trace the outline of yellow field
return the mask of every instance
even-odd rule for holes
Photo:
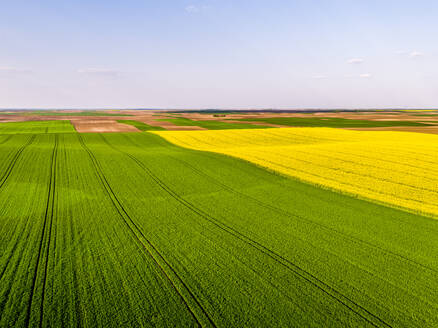
[[[276,171],[302,180],[347,193],[438,217],[438,136],[430,134],[384,131],[354,131],[326,128],[283,128],[277,129],[186,131],[165,131],[155,132],[169,141],[183,147],[226,154],[246,160]]]

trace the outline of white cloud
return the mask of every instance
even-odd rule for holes
[[[423,53],[422,53],[418,51],[413,51],[409,53],[409,57],[411,58],[415,58],[423,56]]]
[[[416,51],[396,51],[396,53],[397,55],[406,56],[413,59],[416,58],[420,57],[424,55],[422,52]]]
[[[350,59],[346,62],[349,64],[360,64],[364,62],[364,59],[360,58],[354,58]]]
[[[328,77],[325,75],[316,75],[311,78],[315,79],[325,79]]]
[[[201,8],[197,6],[193,5],[188,5],[190,6],[186,6],[185,9],[186,12],[192,14],[199,13],[201,10]]]
[[[365,78],[363,79],[367,78],[371,78],[372,76],[372,74],[368,73],[362,73],[364,74],[355,75],[347,74],[343,76],[346,78]]]
[[[93,68],[85,68],[83,69],[79,69],[77,72],[81,74],[93,75],[98,76],[109,76],[114,77],[119,76],[121,72],[116,70],[109,69]]]
[[[185,11],[190,14],[197,14],[199,13],[208,11],[211,7],[211,6],[207,4],[199,5],[194,5],[192,4],[185,7]]]

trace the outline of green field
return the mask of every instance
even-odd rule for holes
[[[0,139],[0,327],[192,327],[438,327],[438,221],[346,196],[287,178],[240,160],[217,154],[195,151],[177,147],[150,133],[105,134],[51,133],[1,134]]]
[[[261,122],[268,123],[288,126],[303,127],[331,127],[335,128],[350,127],[381,127],[404,126],[423,126],[428,125],[423,123],[408,121],[383,121],[359,120],[338,118],[308,117],[310,118],[292,117],[272,117],[270,118],[259,118],[237,119],[241,121]]]
[[[243,123],[234,123],[222,122],[214,120],[202,120],[198,121],[185,118],[174,118],[172,119],[159,119],[156,121],[167,121],[172,123],[178,126],[198,126],[210,130],[236,129],[253,129],[268,128],[272,128],[269,126],[258,125]]]
[[[141,131],[154,131],[165,130],[165,129],[158,126],[153,126],[139,121],[133,120],[117,120],[117,122],[131,125],[135,127]]]
[[[26,134],[33,133],[37,134],[42,133],[59,133],[76,132],[73,126],[69,121],[65,120],[60,120],[56,121],[36,121],[14,122],[0,123],[0,134]]]
[[[428,117],[433,116],[438,116],[438,113],[434,112],[432,113],[425,114],[415,113],[409,113],[409,115],[416,116],[424,116]]]

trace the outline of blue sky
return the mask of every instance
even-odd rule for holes
[[[155,1],[125,0],[27,1],[16,0],[0,2],[0,108],[128,108],[137,107],[160,108],[327,108],[438,107],[438,2],[417,0],[283,0],[195,0]]]

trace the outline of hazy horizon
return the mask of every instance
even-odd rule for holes
[[[88,111],[108,111],[115,110],[119,111],[128,110],[139,110],[162,111],[334,111],[338,110],[343,111],[382,111],[415,110],[421,110],[434,111],[438,110],[438,107],[423,108],[415,107],[372,108],[337,108],[333,107],[321,108],[253,108],[191,108],[144,108],[140,107],[136,108],[100,107],[83,107],[67,108],[55,107],[51,108],[45,107],[37,107],[21,108],[15,107],[17,108],[0,108],[0,111],[30,111],[34,110],[47,111]]]
[[[128,109],[132,108],[169,109],[363,109],[433,109],[437,107],[438,73],[438,46],[436,42],[438,3],[431,1],[352,1],[346,0],[256,1],[199,0],[154,2],[137,0],[125,1],[48,1],[28,2],[20,0],[3,4],[0,16],[0,34],[2,42],[0,54],[0,109]]]

